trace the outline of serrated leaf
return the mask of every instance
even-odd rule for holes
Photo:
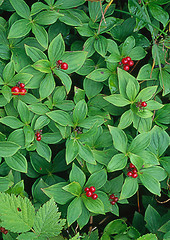
[[[40,208],[37,213],[35,219],[34,226],[33,226],[36,233],[38,234],[39,238],[42,237],[42,238],[47,237],[45,238],[53,237],[59,235],[65,223],[65,220],[60,219],[61,213],[58,212],[58,209],[55,203],[53,198],[52,198],[41,207]]]
[[[17,233],[29,231],[33,226],[34,222],[35,214],[35,210],[28,198],[23,198],[20,196],[11,195],[2,193],[0,193],[0,199],[1,219],[2,223],[1,221],[2,226],[9,230],[13,232],[17,232]]]

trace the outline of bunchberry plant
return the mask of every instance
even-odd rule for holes
[[[169,0],[129,0],[125,1],[101,0],[0,0],[0,91],[0,238],[6,240],[19,239],[60,240],[81,238],[85,240],[137,239],[162,240],[169,239],[169,218],[167,204],[169,200],[169,142],[170,106],[168,102],[170,93],[169,36]]]

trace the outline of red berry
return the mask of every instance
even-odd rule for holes
[[[4,234],[6,235],[8,232],[8,230],[4,230],[3,233]]]
[[[90,189],[91,192],[95,192],[95,190],[96,190],[94,186],[91,186]]]
[[[38,131],[36,134],[37,137],[40,137],[41,135]]]
[[[92,196],[92,192],[88,191],[87,190],[86,195],[87,197],[91,197]]]
[[[128,70],[130,69],[128,65],[124,65],[123,69],[126,71],[130,71]]]
[[[131,59],[128,63],[128,64],[131,68],[134,64],[134,63]]]
[[[22,89],[23,87],[24,89],[25,85],[24,83],[20,83],[19,85]]]
[[[132,178],[137,178],[138,176],[138,174],[137,173],[133,173],[132,176]]]
[[[2,232],[6,231],[5,230],[5,228],[1,227],[0,230]]]
[[[86,192],[90,190],[87,186],[84,190]]]
[[[21,88],[19,92],[20,95],[25,95],[26,91],[27,92],[25,88]]]
[[[127,64],[128,62],[129,61],[125,58],[123,58],[122,61],[123,64]]]
[[[96,194],[92,194],[92,196],[91,196],[93,200],[97,199],[98,197],[98,195]]]
[[[121,63],[123,62],[119,62],[119,65],[123,64]]]
[[[128,172],[127,175],[128,176],[130,177],[134,174],[132,172]]]
[[[111,194],[110,197],[110,199],[114,199],[115,198],[114,194]]]
[[[36,138],[37,141],[41,141],[41,137],[42,136]]]
[[[128,62],[131,61],[131,57],[127,56],[126,59]]]
[[[131,162],[129,166],[131,167],[129,168],[135,168],[135,167]]]
[[[20,91],[19,87],[15,86],[13,87],[12,87],[11,91],[13,95],[18,95]]]
[[[119,200],[118,197],[115,197],[114,201],[117,202]]]
[[[57,62],[60,66],[62,64],[62,60],[58,60]]]
[[[132,171],[135,175],[137,173],[137,169],[133,169]]]
[[[68,64],[64,62],[64,63],[61,64],[61,69],[66,70],[68,69]]]
[[[115,201],[113,201],[109,202],[113,205],[115,205]]]
[[[147,105],[147,104],[144,100],[141,104],[142,107],[146,107]]]

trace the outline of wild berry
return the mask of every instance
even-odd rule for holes
[[[119,65],[122,65],[122,62],[119,62]]]
[[[23,87],[24,89],[25,85],[24,83],[20,83],[19,85],[22,89]]]
[[[4,234],[6,235],[8,232],[8,230],[4,230],[3,233]]]
[[[134,64],[134,63],[131,59],[128,63],[128,64],[131,68]]]
[[[147,105],[147,104],[144,100],[141,104],[142,107],[146,107]]]
[[[36,138],[37,141],[41,141],[41,136],[40,136]]]
[[[66,70],[68,69],[68,64],[64,62],[64,63],[61,64],[61,69]]]
[[[91,198],[94,200],[98,198],[98,195],[96,194],[92,194]]]
[[[96,190],[94,186],[91,186],[90,189],[91,192],[95,192],[95,190]]]
[[[123,58],[122,61],[123,64],[127,64],[128,62],[127,58]]]
[[[12,87],[11,91],[13,95],[18,95],[20,91],[19,87],[15,86],[13,87]]]
[[[118,201],[118,197],[115,197],[114,200],[116,203]]]
[[[87,186],[84,190],[86,192],[90,190]]]
[[[112,193],[110,196],[110,199],[114,199],[115,197],[114,193],[113,195]]]
[[[86,194],[87,197],[91,197],[92,196],[92,192],[91,191],[87,191]]]
[[[26,90],[25,88],[21,88],[19,92],[20,95],[25,95],[27,91]]]
[[[128,62],[131,61],[131,57],[127,56],[126,59]]]
[[[128,176],[130,177],[134,174],[132,172],[128,172],[127,175]]]
[[[111,204],[114,205],[115,205],[115,201],[111,201]]]
[[[132,176],[132,178],[137,178],[138,176],[138,174],[137,173],[133,173]]]
[[[129,71],[130,67],[128,65],[124,65],[123,70],[128,71]]]
[[[131,168],[135,168],[135,167],[131,162],[129,166]]]
[[[40,137],[41,135],[38,131],[36,134],[37,137]]]
[[[58,60],[57,62],[60,66],[62,64],[62,60]]]
[[[136,168],[132,170],[133,173],[137,173],[137,169]]]

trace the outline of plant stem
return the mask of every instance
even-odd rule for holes
[[[138,209],[139,214],[140,212],[140,206],[139,193],[139,189],[137,192],[137,199]]]

